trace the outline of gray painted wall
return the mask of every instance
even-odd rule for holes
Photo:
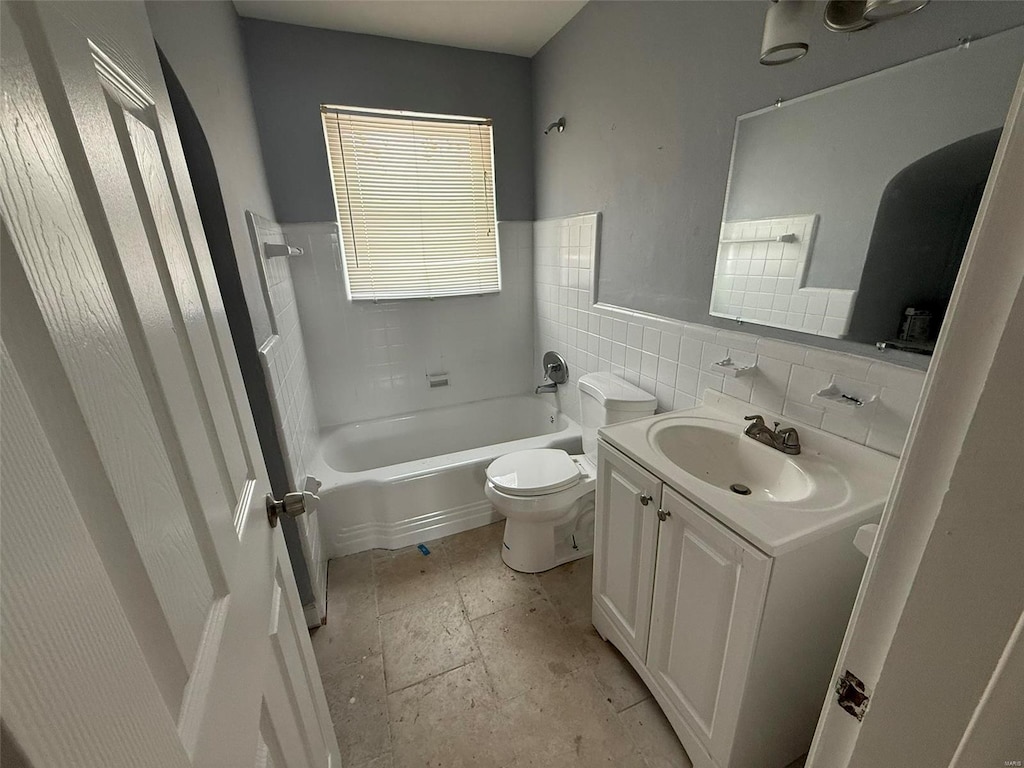
[[[501,220],[532,219],[534,187],[531,72],[530,60],[525,58],[243,18],[243,32],[263,155],[278,221],[291,223],[335,220],[335,212],[319,110],[321,103],[493,117],[497,217]]]
[[[155,39],[178,77],[201,124],[215,160],[234,247],[257,346],[268,338],[271,328],[248,235],[244,213],[249,208],[273,219],[274,212],[264,170],[254,118],[237,14],[230,2],[190,2],[178,0],[149,1],[146,6]]]
[[[725,219],[739,220],[817,212],[820,218],[807,282],[811,286],[855,289],[859,286],[878,205],[886,185],[899,171],[928,154],[969,136],[1002,127],[1024,59],[1024,26],[977,42],[967,49],[947,51],[739,120]]]
[[[603,215],[599,294],[600,301],[680,319],[731,328],[735,323],[707,315],[736,116],[856,77],[956,45],[961,36],[981,36],[1024,23],[1024,2],[935,2],[920,12],[855,34],[836,34],[814,24],[807,58],[781,67],[761,67],[758,59],[766,2],[601,2],[593,0],[534,57],[537,206],[538,219],[598,209]],[[871,347],[754,325],[759,334],[865,353]],[[546,123],[561,115],[569,121],[565,134],[538,136]]]

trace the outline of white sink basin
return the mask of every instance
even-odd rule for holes
[[[651,432],[652,445],[670,461],[691,475],[713,485],[751,499],[772,502],[792,502],[804,499],[811,495],[815,487],[814,479],[789,456],[756,441],[741,433],[737,434],[732,424],[708,420],[698,423],[691,421],[662,423]]]
[[[745,416],[761,410],[747,403],[708,391],[701,406],[601,428],[598,433],[604,442],[629,456],[699,506],[770,555],[777,555],[838,527],[877,521],[887,497],[897,463],[895,458],[810,427],[797,424],[803,451],[798,455],[787,455],[744,435]],[[793,422],[777,415],[762,411],[766,421]],[[745,486],[751,493],[738,493],[735,485]]]

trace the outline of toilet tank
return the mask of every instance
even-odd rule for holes
[[[601,372],[585,374],[579,378],[578,385],[580,394],[582,439],[585,454],[596,463],[597,445],[597,429],[601,427],[654,414],[657,402],[654,396],[610,373]]]

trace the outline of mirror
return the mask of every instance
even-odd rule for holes
[[[824,336],[877,344],[931,354],[984,189],[1024,55],[1024,28],[1017,28],[742,116],[737,121],[710,308],[712,315]]]

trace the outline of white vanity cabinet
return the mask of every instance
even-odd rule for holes
[[[593,598],[609,621],[613,623],[619,636],[634,653],[644,656],[648,645],[654,584],[655,562],[659,521],[656,513],[662,502],[662,481],[620,454],[599,444],[595,532]],[[615,509],[615,515],[606,513]]]
[[[865,561],[852,545],[853,530],[847,526],[817,538],[813,544],[771,557],[686,498],[681,492],[602,440],[599,444],[592,622],[603,637],[614,644],[644,679],[678,735],[695,768],[783,768],[807,750],[825,696]]]
[[[690,723],[705,747],[711,754],[727,754],[735,730],[747,672],[760,620],[771,563],[770,558],[743,541],[669,487],[663,489],[662,512],[666,519],[659,525],[651,625],[646,667],[676,712]]]

